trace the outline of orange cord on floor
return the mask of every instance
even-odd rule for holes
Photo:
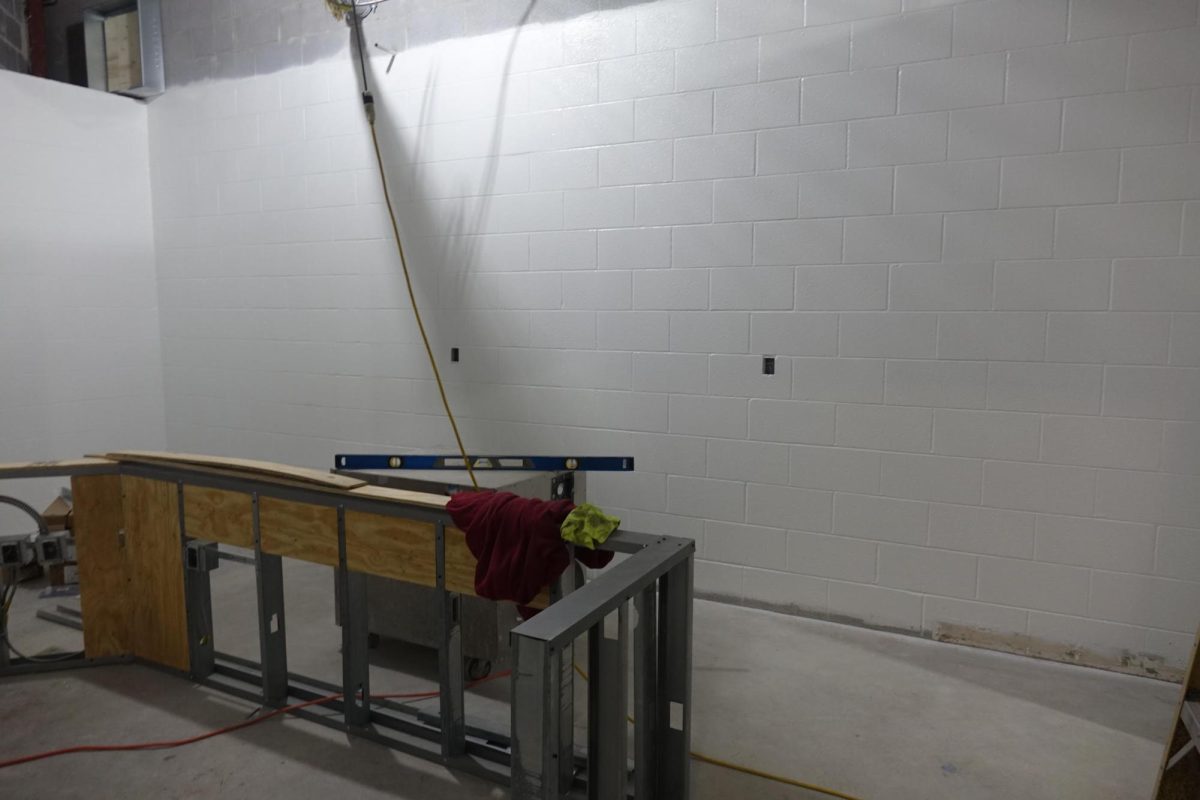
[[[314,706],[326,704],[343,698],[343,692],[328,695],[275,709],[263,715],[182,739],[106,745],[80,745],[52,750],[0,761],[0,769],[71,754],[91,752],[122,752],[170,749],[192,744],[224,734],[248,728],[278,716]],[[854,796],[821,786],[774,774],[691,751],[690,756],[695,760],[783,784],[819,793],[842,800],[860,800]],[[441,692],[433,691],[373,694],[371,700],[396,699],[420,700],[438,696]],[[511,670],[506,670],[467,684],[467,689],[511,675]],[[573,664],[575,671],[586,681],[590,678],[578,664]],[[629,722],[634,722],[634,717],[627,715]]]
[[[178,739],[136,743],[101,745],[80,745],[42,752],[0,761],[0,769],[70,754],[92,752],[119,752],[170,749],[192,744],[220,735],[248,728],[278,716],[313,706],[326,704],[343,698],[343,692],[329,695],[271,710],[266,714],[189,737]],[[425,699],[438,696],[440,691],[430,691],[407,693],[388,693],[371,695],[371,700],[396,699]],[[472,688],[493,680],[509,676],[512,671],[506,670],[470,683],[466,688]]]

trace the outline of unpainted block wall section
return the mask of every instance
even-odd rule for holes
[[[0,69],[4,69],[22,72],[28,71],[28,62],[24,15],[24,0],[0,0]]]
[[[728,599],[1164,675],[1184,664],[1200,612],[1200,47],[1196,0],[689,0],[537,2],[518,33],[528,3],[391,1],[366,23],[383,143],[438,354],[461,347],[462,363],[445,366],[468,446],[477,451],[633,454],[638,473],[590,477],[589,490],[634,528],[693,537],[700,546],[697,587]],[[149,106],[169,446],[325,466],[336,451],[452,448],[403,293],[366,133],[346,31],[316,2],[165,2],[169,92]],[[776,356],[775,375],[762,375],[762,356]]]

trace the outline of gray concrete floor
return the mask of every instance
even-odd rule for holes
[[[697,600],[695,615],[693,746],[700,752],[839,789],[866,799],[995,798],[1034,800],[1127,800],[1148,797],[1177,691],[1174,685]],[[74,755],[0,771],[0,798],[80,798],[392,797],[430,799],[507,797],[501,788],[302,720],[280,719],[180,749],[135,753]],[[241,720],[255,706],[147,667],[129,665],[12,678],[0,682],[0,759],[78,743],[121,742],[183,737]],[[289,667],[296,672],[336,682],[340,672],[339,635],[332,621],[332,577],[327,569],[289,562],[286,570]],[[217,647],[233,654],[257,657],[252,568],[226,562],[213,576]],[[372,654],[372,691],[418,691],[435,686],[436,658],[431,652],[387,645]],[[36,609],[65,601],[37,598],[38,587],[23,587],[14,607],[12,638],[26,653],[80,647],[81,634],[33,618]],[[816,798],[821,795],[694,763],[695,798]],[[479,687],[468,698],[468,715],[499,726],[507,720],[505,679]]]

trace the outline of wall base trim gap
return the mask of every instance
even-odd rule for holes
[[[1000,632],[988,629],[951,623],[939,623],[934,631],[916,630],[872,623],[852,616],[828,613],[793,605],[751,600],[714,592],[695,591],[696,598],[730,605],[756,609],[950,644],[988,650],[1088,668],[1153,679],[1175,684],[1182,683],[1185,669],[1166,666],[1164,657],[1155,654],[1126,651],[1111,651],[1107,653],[1079,646],[1050,641],[1025,634]]]

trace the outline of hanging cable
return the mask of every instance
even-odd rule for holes
[[[368,123],[376,161],[379,170],[380,182],[407,291],[424,348],[437,385],[440,398],[472,486],[478,490],[479,485],[448,399],[443,380],[420,313],[396,214],[389,190],[381,149],[376,129],[376,117],[373,96],[368,87],[365,60],[365,47],[362,32],[361,18],[356,11],[351,11],[358,48],[358,55],[363,85],[362,99]]]
[[[19,658],[32,662],[48,663],[77,657],[83,653],[77,652],[62,653],[46,656],[27,656],[12,643],[8,630],[8,622],[9,612],[17,592],[17,567],[6,567],[0,571],[0,576],[10,575],[6,583],[0,583],[0,647],[5,648]],[[38,536],[46,536],[50,532],[44,517],[32,507],[20,500],[7,496],[0,496],[0,505],[10,505],[16,507],[34,520],[38,529]]]
[[[354,12],[354,26],[357,43],[363,90],[362,96],[379,173],[382,190],[414,315],[438,388],[442,403],[473,486],[478,489],[478,484],[447,397],[442,379],[419,311],[396,216],[388,187],[384,165],[375,125],[375,113],[373,96],[368,88],[365,61],[365,48],[360,17]],[[695,760],[780,783],[801,788],[844,800],[860,800],[852,796],[828,788],[732,763],[692,751],[689,755]],[[587,674],[575,663],[575,670],[587,681]],[[633,722],[633,718],[627,715],[628,721]]]
[[[357,42],[364,103],[365,107],[370,102],[371,107],[368,115],[370,122],[374,124],[373,99],[369,100],[370,94],[368,86],[365,61],[364,40],[362,32],[362,21],[366,14],[359,16],[356,0],[352,0],[352,4],[349,13],[353,15],[353,25]]]
[[[6,585],[0,583],[0,647],[6,648],[14,655],[29,662],[42,663],[47,663],[75,658],[83,655],[83,651],[62,653],[45,656],[28,656],[12,643],[8,630],[8,618],[9,612],[16,595],[17,587],[14,573],[12,582]]]

